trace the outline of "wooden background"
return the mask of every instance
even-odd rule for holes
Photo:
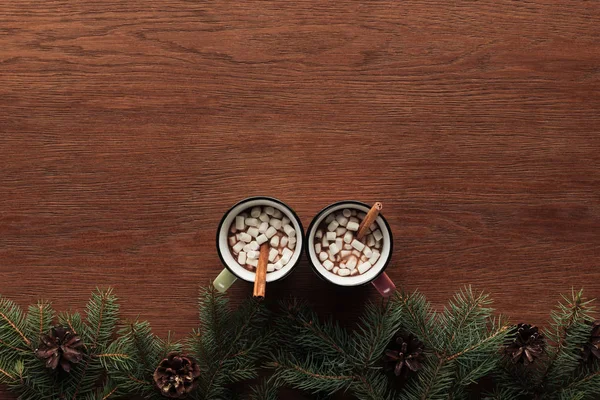
[[[286,202],[300,214],[305,229],[318,210],[337,199],[381,200],[395,236],[395,253],[388,272],[398,285],[408,290],[420,289],[439,307],[465,283],[492,293],[497,308],[517,321],[544,324],[561,291],[584,287],[590,297],[600,296],[600,2],[563,0],[527,1],[490,0],[482,1],[242,1],[139,0],[75,1],[0,0],[0,293],[24,305],[40,297],[53,300],[57,309],[82,308],[94,286],[115,286],[125,316],[147,318],[161,335],[171,330],[181,338],[197,324],[195,299],[199,285],[208,283],[222,269],[213,244],[217,222],[234,202],[251,195],[272,195]],[[318,280],[304,260],[290,279],[267,287],[269,299],[297,294],[346,319],[357,315],[365,299],[378,297],[371,287],[343,291]],[[249,284],[237,283],[230,292],[236,305],[252,292]]]

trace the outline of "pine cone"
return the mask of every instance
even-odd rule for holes
[[[84,345],[79,336],[67,328],[60,326],[55,326],[46,334],[41,337],[41,342],[35,352],[36,356],[41,359],[46,361],[47,368],[56,369],[58,365],[66,372],[70,372],[71,364],[77,364],[83,359],[83,353],[81,349]]]
[[[162,360],[153,375],[155,383],[163,396],[170,398],[182,398],[192,391],[196,388],[198,379],[200,375],[200,369],[197,363],[191,358],[180,355],[176,353],[169,353],[166,359]]]
[[[422,364],[424,360],[424,347],[423,343],[411,334],[405,335],[397,333],[386,349],[383,358],[384,366],[384,370],[389,373],[393,372],[396,377],[403,377],[411,371],[415,372],[422,368]]]
[[[526,365],[533,363],[544,351],[546,343],[543,334],[539,333],[537,327],[527,324],[520,323],[513,329],[512,334],[508,334],[508,339],[505,345],[505,354],[511,359],[513,363],[522,363]]]
[[[582,358],[584,362],[590,362],[594,357],[600,361],[600,319],[591,323],[592,326],[590,340],[583,346],[582,353]]]

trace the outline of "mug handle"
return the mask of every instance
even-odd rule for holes
[[[371,282],[372,284],[383,297],[388,297],[392,295],[395,291],[396,287],[394,283],[384,271],[381,275]]]
[[[221,272],[215,279],[213,282],[214,287],[220,292],[222,293],[226,292],[237,279],[238,278],[227,269],[225,267]]]

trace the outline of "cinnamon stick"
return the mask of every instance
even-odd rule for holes
[[[264,298],[266,289],[266,281],[267,267],[269,251],[269,243],[263,243],[260,247],[260,251],[257,268],[256,269],[254,286],[253,297],[259,297]]]
[[[356,237],[357,240],[361,240],[365,235],[368,229],[373,223],[378,216],[384,205],[380,202],[376,202],[369,211],[366,216],[361,223],[357,232]]]

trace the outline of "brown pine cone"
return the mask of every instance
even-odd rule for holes
[[[508,339],[505,345],[505,354],[511,359],[513,363],[521,363],[528,365],[532,363],[543,354],[546,344],[543,334],[539,333],[538,328],[527,324],[520,323],[513,329],[512,334],[508,334]]]
[[[582,358],[584,362],[589,362],[595,358],[600,360],[600,319],[591,323],[592,326],[590,340],[583,346],[582,353]]]
[[[424,344],[411,334],[408,335],[396,334],[394,338],[385,351],[383,356],[384,368],[385,372],[393,372],[396,377],[405,376],[409,370],[415,372],[422,368],[422,364],[424,360]]]
[[[79,363],[83,357],[83,352],[81,349],[84,345],[79,336],[74,333],[67,328],[60,326],[55,326],[46,334],[41,337],[41,342],[35,352],[37,357],[46,361],[47,368],[56,369],[59,365],[66,372],[70,372],[71,365]]]
[[[182,398],[192,391],[196,388],[198,379],[200,375],[200,369],[197,363],[191,358],[180,355],[176,353],[170,353],[158,366],[153,375],[155,383],[163,396],[170,398]]]

